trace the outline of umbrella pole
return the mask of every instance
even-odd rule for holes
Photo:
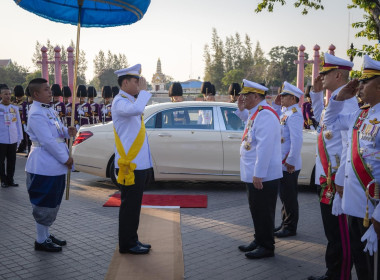
[[[74,72],[74,81],[73,90],[72,101],[71,122],[71,127],[75,126],[74,125],[75,117],[76,92],[77,82],[78,67],[79,59],[79,49],[80,39],[81,17],[81,9],[83,4],[83,0],[78,0],[78,7],[79,5],[78,14],[77,34],[76,47],[75,65]],[[69,198],[70,183],[71,177],[71,169],[68,169],[67,175],[66,194],[66,200],[70,199]],[[73,137],[70,137],[69,142],[69,157],[72,157],[72,151]]]

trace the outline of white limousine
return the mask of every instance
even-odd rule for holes
[[[147,106],[144,112],[144,117],[153,163],[155,181],[239,181],[239,152],[244,124],[234,113],[238,106],[233,103],[188,101],[190,102],[166,103],[155,104]],[[115,184],[114,155],[114,139],[113,124],[110,122],[105,124],[85,125],[80,128],[73,146],[73,154],[76,170],[102,177],[110,177]],[[304,130],[303,136],[302,159],[303,164],[299,179],[299,184],[306,185],[313,185],[315,160],[316,138],[315,132]]]

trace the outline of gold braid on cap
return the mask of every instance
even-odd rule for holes
[[[296,95],[292,92],[288,90],[282,90],[281,94],[282,93],[287,93],[293,95],[294,96]]]
[[[380,70],[369,69],[365,69],[362,71],[362,75],[360,79],[361,80],[368,79],[373,77],[376,76],[380,76]]]
[[[255,93],[256,93],[264,95],[266,93],[264,92],[266,91],[262,90],[256,88],[248,87],[243,87],[241,92],[240,93],[240,94]]]

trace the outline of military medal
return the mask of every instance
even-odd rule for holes
[[[248,151],[251,149],[251,145],[247,142],[244,144],[244,148]]]
[[[332,139],[333,135],[333,134],[331,130],[328,130],[324,132],[324,137],[328,140]]]
[[[331,199],[333,195],[331,191],[329,189],[326,193],[326,198]]]

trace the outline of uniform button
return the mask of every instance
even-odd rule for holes
[[[348,163],[350,163],[350,160],[347,160]]]
[[[345,175],[346,178],[348,178],[348,175]]]

